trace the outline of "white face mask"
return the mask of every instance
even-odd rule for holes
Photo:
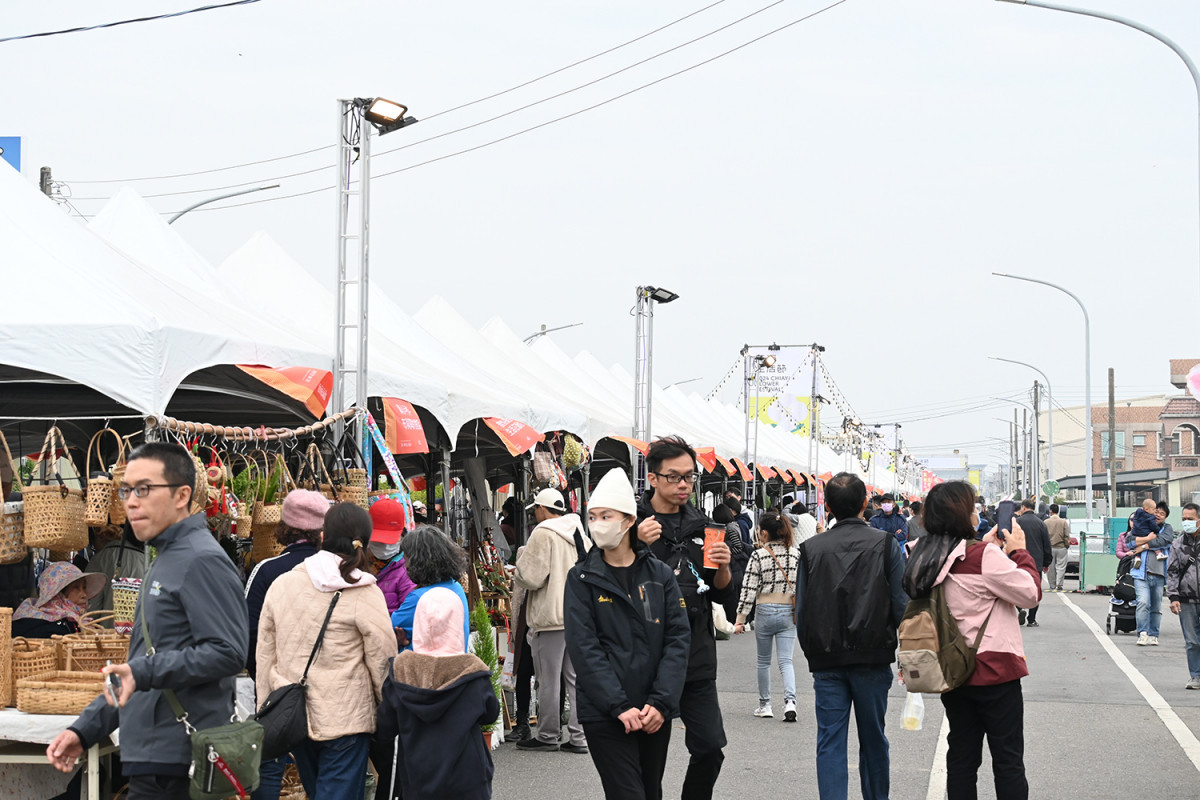
[[[591,537],[596,546],[603,550],[610,550],[619,546],[623,540],[627,530],[624,526],[625,522],[623,519],[611,519],[605,520],[601,519],[590,522],[589,527]]]
[[[894,509],[894,504],[885,502],[881,504],[881,510],[885,513],[891,513]]]
[[[385,544],[374,542],[370,542],[368,546],[371,552],[381,561],[389,561],[399,553],[400,549],[400,543],[389,544]]]
[[[1189,520],[1182,520],[1182,531],[1186,533],[1195,533],[1197,529],[1197,520]]]

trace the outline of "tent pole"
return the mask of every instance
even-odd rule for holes
[[[451,492],[450,485],[450,450],[442,450],[441,466],[441,481],[443,489],[443,513],[442,526],[445,533],[453,538],[450,528],[450,510],[451,506],[450,499]],[[434,501],[436,504],[436,491]]]

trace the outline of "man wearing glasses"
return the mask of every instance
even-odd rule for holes
[[[638,537],[656,557],[672,568],[687,607],[691,631],[691,645],[687,672],[679,710],[686,729],[685,743],[691,757],[681,793],[682,800],[709,800],[721,769],[726,741],[716,688],[716,647],[711,603],[722,603],[733,593],[730,547],[723,540],[711,544],[706,559],[717,568],[705,568],[705,528],[719,527],[690,502],[697,476],[696,453],[682,438],[668,437],[651,443],[646,459],[650,488],[638,502]]]
[[[65,773],[72,771],[86,747],[104,739],[120,726],[123,773],[130,779],[129,800],[187,800],[191,751],[186,727],[177,720],[161,690],[174,689],[194,728],[204,729],[228,724],[232,715],[235,677],[245,664],[248,638],[247,612],[238,571],[210,533],[203,513],[188,513],[195,480],[195,464],[189,452],[178,444],[150,443],[136,448],[129,458],[124,481],[118,490],[136,539],[154,545],[158,554],[145,578],[135,617],[146,620],[155,651],[149,655],[140,623],[133,627],[128,664],[107,666],[102,671],[120,679],[114,696],[102,694],[46,750],[51,764]]]

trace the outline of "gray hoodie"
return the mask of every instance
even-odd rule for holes
[[[70,726],[86,747],[97,743],[120,727],[122,758],[128,774],[185,775],[191,762],[189,740],[183,725],[178,722],[161,690],[172,688],[197,730],[229,724],[233,709],[235,677],[245,664],[248,636],[247,610],[237,569],[209,532],[203,514],[196,514],[166,529],[150,543],[159,551],[146,577],[136,612],[131,638],[129,663],[137,688],[122,710],[108,705],[102,694]],[[140,618],[145,614],[156,653],[147,656]]]

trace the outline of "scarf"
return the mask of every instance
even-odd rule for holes
[[[24,600],[13,615],[13,620],[26,619],[38,619],[46,621],[55,622],[68,618],[77,623],[86,610],[78,605],[68,600],[64,594],[60,593],[40,607],[35,606],[33,598]]]

